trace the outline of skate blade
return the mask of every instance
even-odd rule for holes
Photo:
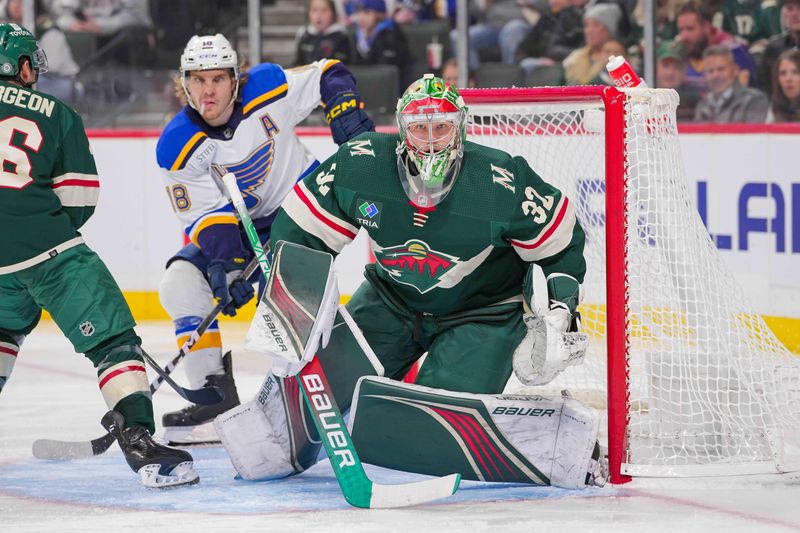
[[[167,442],[171,445],[185,445],[212,444],[219,445],[221,442],[213,426],[213,422],[209,422],[196,426],[170,426],[164,428],[163,440]]]
[[[186,461],[175,466],[169,475],[165,475],[159,474],[161,464],[151,464],[141,467],[138,472],[145,487],[162,489],[195,484],[199,482],[199,476],[193,467],[193,461]]]

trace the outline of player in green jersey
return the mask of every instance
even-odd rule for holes
[[[520,396],[499,398],[513,370],[524,384],[541,385],[553,379],[565,367],[583,361],[587,339],[579,330],[577,307],[586,266],[583,254],[585,236],[569,198],[534,172],[525,159],[467,141],[467,109],[456,88],[429,74],[409,85],[397,105],[398,134],[364,133],[346,143],[311,175],[297,184],[284,202],[271,230],[271,250],[278,250],[282,240],[336,255],[364,229],[377,262],[366,267],[365,280],[331,325],[325,322],[328,290],[326,286],[311,334],[330,341],[319,351],[310,339],[300,359],[290,362],[274,349],[273,373],[293,377],[315,355],[324,368],[340,409],[350,408],[355,447],[364,462],[429,474],[458,471],[468,479],[526,482],[576,488],[604,482],[603,462],[596,442],[598,413],[568,397]],[[218,418],[215,426],[239,473],[250,480],[294,473],[315,462],[313,428],[298,422],[295,379],[267,379],[256,400]],[[271,312],[255,319],[248,339],[266,339],[265,346],[281,331],[275,325],[287,301],[302,293],[289,286],[291,277],[276,271],[303,276],[303,261],[288,266],[278,252],[269,287],[278,282],[280,289],[262,299]],[[413,386],[398,382],[425,352],[426,357]],[[491,463],[510,466],[484,473],[475,465]],[[480,449],[491,451],[488,461]]]
[[[0,24],[0,223],[0,390],[6,385],[23,340],[35,328],[45,308],[78,352],[84,353],[97,369],[98,384],[108,408],[119,412],[125,420],[119,443],[131,468],[141,476],[144,485],[162,487],[198,482],[190,453],[156,444],[151,436],[154,430],[153,408],[139,338],[134,331],[135,322],[120,289],[100,258],[84,243],[79,230],[94,212],[100,184],[80,115],[61,102],[32,88],[48,63],[33,34],[17,24]]]

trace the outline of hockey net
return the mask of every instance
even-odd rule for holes
[[[670,90],[633,89],[622,92],[610,87],[562,87],[554,88],[463,90],[471,114],[467,139],[523,156],[538,174],[564,191],[576,206],[579,220],[586,232],[587,273],[581,310],[583,330],[590,334],[590,350],[583,365],[569,368],[545,389],[525,391],[556,394],[562,389],[598,408],[608,419],[606,436],[613,483],[625,482],[632,476],[677,476],[776,473],[800,470],[800,358],[789,352],[748,304],[743,293],[721,259],[700,218],[688,190],[680,152],[676,123],[677,94]]]

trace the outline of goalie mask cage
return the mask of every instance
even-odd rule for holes
[[[581,306],[582,330],[590,334],[590,347],[583,365],[570,367],[545,388],[526,388],[527,393],[557,393],[563,388],[608,416],[607,434],[612,483],[624,483],[632,476],[694,476],[781,473],[800,469],[800,359],[787,350],[750,306],[716,250],[689,194],[681,157],[675,117],[678,100],[676,91],[652,89],[617,90],[611,87],[547,87],[524,89],[478,89],[461,91],[471,113],[467,139],[523,156],[541,177],[559,187],[573,203],[586,234],[587,273]]]

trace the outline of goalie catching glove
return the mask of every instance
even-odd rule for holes
[[[576,365],[582,362],[588,345],[588,336],[578,332],[579,326],[578,314],[574,312],[579,300],[580,287],[576,279],[564,274],[553,274],[547,278],[539,265],[530,265],[523,286],[524,297],[533,313],[526,313],[523,317],[527,330],[526,335],[515,351],[513,358],[514,373],[524,385],[544,385],[551,381],[568,366]]]
[[[273,264],[264,294],[259,303],[245,342],[245,348],[273,356],[273,374],[284,377],[296,375],[316,354],[318,350],[328,344],[339,300],[339,293],[331,255],[296,244],[280,241],[275,250]]]

